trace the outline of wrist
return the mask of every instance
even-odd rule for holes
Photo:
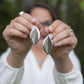
[[[73,68],[73,65],[68,55],[66,58],[62,59],[55,59],[54,62],[55,60],[55,65],[58,72],[62,73],[66,73],[70,72]]]
[[[23,64],[25,57],[24,55],[13,53],[15,52],[10,51],[10,52],[6,59],[8,64],[13,67],[16,68],[20,68]]]
[[[57,53],[51,52],[51,55],[55,62],[55,60],[58,60],[59,61],[67,59],[69,54],[64,53],[66,54],[62,53]]]

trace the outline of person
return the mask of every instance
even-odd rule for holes
[[[6,41],[10,48],[4,53],[2,55],[0,59],[0,84],[83,84],[82,74],[81,73],[80,69],[80,65],[79,61],[74,53],[73,48],[75,48],[75,47],[77,43],[77,39],[74,33],[74,32],[71,31],[71,27],[69,26],[65,23],[59,20],[57,20],[57,15],[56,18],[54,12],[53,14],[53,10],[51,7],[44,3],[39,4],[34,6],[30,11],[30,13],[24,13],[21,15],[12,20],[8,26],[7,24],[7,26],[3,32],[3,35]],[[40,38],[39,42],[35,45],[32,45],[31,42],[30,38],[30,34],[31,30],[36,26],[39,30],[41,35]],[[48,34],[50,38],[51,39],[53,44],[53,48],[50,54],[48,55],[44,52],[43,47],[43,43],[44,39]],[[39,62],[40,60],[40,64]]]

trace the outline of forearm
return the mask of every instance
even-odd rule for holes
[[[23,53],[19,54],[17,54],[11,51],[10,52],[7,57],[7,59],[6,59],[8,64],[14,68],[20,68],[23,64],[26,54],[26,53],[21,54]]]
[[[1,55],[0,60],[0,84],[20,84],[21,81],[23,76],[24,70],[24,66],[23,66],[19,68],[14,68],[10,66],[7,62],[7,59],[8,53],[11,51],[7,50],[6,52]]]
[[[73,67],[73,70],[67,73],[61,73],[56,70],[56,69],[55,67],[53,73],[56,84],[83,84],[83,78],[81,72],[77,69],[75,68],[77,67]]]
[[[69,57],[67,56],[66,58],[62,59],[54,59],[56,68],[58,72],[62,73],[66,73],[70,72],[73,68],[73,65]]]
[[[55,63],[56,68],[54,68],[54,74],[53,72],[55,80],[56,84],[83,84],[83,78],[81,72],[74,66],[73,65],[70,59],[69,58],[68,56],[67,59],[66,57],[63,61],[63,59],[59,60],[56,60]]]

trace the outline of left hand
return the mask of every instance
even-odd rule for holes
[[[51,25],[50,25],[48,30],[50,34],[50,36],[54,36],[51,38],[53,42],[53,48],[51,52],[51,54],[54,60],[56,59],[56,60],[60,59],[58,60],[62,59],[66,59],[64,58],[68,57],[69,54],[72,49],[75,48],[75,47],[77,43],[77,39],[74,33],[74,32],[71,31],[71,27],[59,20],[54,21]]]

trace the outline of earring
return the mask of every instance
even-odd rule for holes
[[[34,27],[31,31],[30,34],[30,38],[33,45],[36,45],[38,42],[40,38],[40,33],[39,29],[35,26]]]
[[[53,47],[53,44],[49,36],[48,36],[44,39],[43,43],[43,47],[44,51],[48,54],[50,53]]]

